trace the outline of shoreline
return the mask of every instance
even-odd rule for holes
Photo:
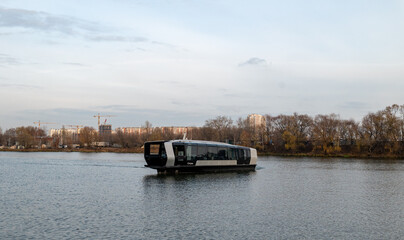
[[[93,153],[143,153],[143,149],[139,148],[84,148],[72,149],[67,148],[63,149],[0,149],[0,152],[74,152]]]
[[[291,158],[342,158],[349,159],[347,158],[358,159],[379,159],[400,160],[404,160],[404,156],[396,155],[380,155],[358,154],[351,154],[347,153],[345,154],[341,153],[337,154],[330,154],[308,153],[282,153],[262,152],[258,152],[258,156],[271,156]],[[71,152],[94,153],[143,153],[143,149],[139,147],[137,148],[107,148],[89,148],[67,149],[0,149],[0,152],[62,152]]]
[[[399,160],[404,160],[404,156],[398,155],[381,155],[359,154],[352,154],[348,153],[330,154],[308,153],[276,153],[264,152],[260,152],[259,151],[258,156],[273,156],[284,157],[289,158],[287,157],[302,158],[341,158],[350,159],[348,158],[357,159],[380,159]]]

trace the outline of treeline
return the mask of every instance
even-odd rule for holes
[[[304,114],[282,115],[273,116],[268,114],[257,119],[249,117],[243,118],[233,121],[230,117],[222,116],[207,120],[203,127],[189,127],[187,131],[187,138],[191,139],[217,141],[254,147],[260,152],[278,154],[317,154],[332,155],[339,154],[379,156],[383,155],[396,156],[404,156],[404,105],[398,105],[394,104],[374,113],[369,113],[359,121],[341,119],[337,114],[319,115],[312,117]],[[153,127],[147,120],[142,127],[142,134],[126,133],[119,129],[114,134],[100,135],[93,127],[87,127],[80,129],[80,133],[75,134],[67,131],[48,137],[43,130],[36,127],[21,127],[9,129],[3,133],[0,128],[0,145],[7,146],[21,146],[25,148],[34,148],[39,147],[56,148],[62,145],[69,147],[77,146],[84,147],[96,147],[96,142],[108,142],[110,146],[125,148],[141,147],[145,141],[179,139],[184,136],[163,128]]]
[[[316,154],[333,155],[337,154],[366,155],[378,156],[382,155],[399,156],[404,156],[404,105],[400,106],[395,104],[375,113],[370,113],[363,117],[360,122],[353,120],[347,120],[341,119],[337,114],[319,115],[312,117],[304,114],[282,115],[275,116],[265,115],[263,123],[258,125],[252,122],[248,117],[246,119],[240,118],[234,125],[230,118],[224,117],[219,117],[206,121],[205,126],[197,130],[199,139],[222,141],[230,141],[238,144],[255,147],[262,152],[281,154]]]
[[[70,131],[67,129],[62,129],[58,133],[48,136],[44,130],[34,126],[12,128],[8,129],[3,133],[0,127],[0,147],[4,148],[19,149],[24,149],[47,148],[51,149],[62,148],[92,148],[109,146],[119,148],[137,148],[143,146],[145,141],[158,140],[165,140],[182,138],[182,134],[174,134],[173,131],[165,130],[163,132],[162,128],[152,126],[147,120],[145,125],[141,127],[145,130],[141,134],[125,133],[121,130],[118,130],[112,134],[101,134],[92,127],[87,126],[77,131]]]

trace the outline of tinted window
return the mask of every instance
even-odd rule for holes
[[[198,160],[197,159],[198,151],[198,146],[196,145],[192,145],[192,150],[191,157],[192,161]]]
[[[194,147],[191,145],[186,145],[186,159],[187,161],[191,161],[192,159],[192,151]]]
[[[227,151],[227,147],[218,147],[218,158],[216,159],[224,160],[228,159]]]
[[[215,146],[208,146],[208,160],[211,160],[218,159],[218,154],[217,156],[218,150],[219,149]]]
[[[241,161],[245,160],[245,156],[244,151],[243,149],[238,149],[239,157],[238,155],[238,160],[243,160]]]
[[[229,148],[228,155],[228,159],[235,160],[237,160],[237,149],[235,148]]]
[[[198,145],[197,150],[197,160],[206,160],[207,158],[207,146],[205,145]]]
[[[172,146],[174,147],[174,153],[177,161],[184,161],[185,159],[185,146],[183,145],[176,145]]]
[[[150,154],[153,155],[158,155],[159,153],[160,147],[160,143],[155,143],[157,144],[150,144]]]

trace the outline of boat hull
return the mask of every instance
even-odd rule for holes
[[[223,172],[248,171],[255,171],[255,169],[256,165],[227,165],[219,166],[215,165],[209,166],[179,166],[171,167],[157,166],[153,166],[145,165],[145,167],[150,167],[148,168],[156,169],[159,174],[165,174],[186,173],[202,173]]]

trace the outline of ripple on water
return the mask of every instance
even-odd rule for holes
[[[157,175],[155,171],[144,167],[142,154],[22,153],[0,153],[0,239],[55,239],[98,239],[102,238],[125,239],[186,239],[190,238],[207,239],[398,239],[404,236],[404,167],[402,161],[385,162],[379,161],[336,159],[299,159],[268,157],[260,157],[256,172],[212,174],[186,174],[173,176]]]

